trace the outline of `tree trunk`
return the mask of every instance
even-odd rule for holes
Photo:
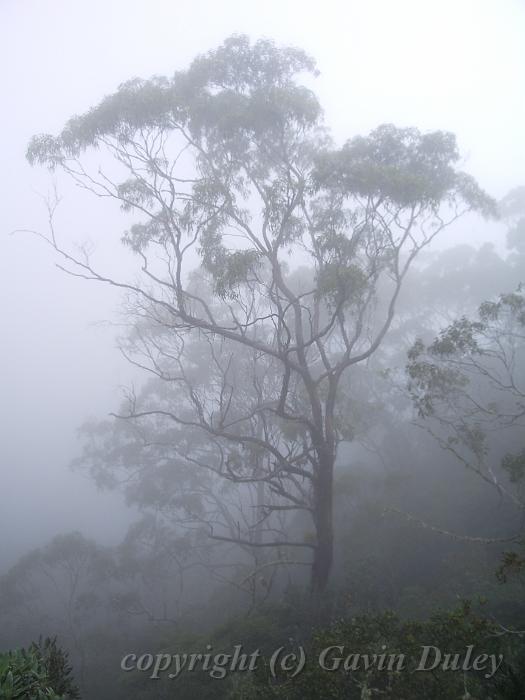
[[[314,484],[314,521],[317,539],[311,574],[311,589],[314,597],[320,599],[326,588],[331,570],[333,558],[333,481],[334,461],[333,457],[325,457],[319,461],[319,467]]]

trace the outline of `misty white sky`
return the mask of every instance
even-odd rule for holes
[[[311,3],[286,0],[259,2],[196,0],[184,2],[177,0],[0,0],[0,67],[4,97],[2,113],[0,259],[2,338],[0,349],[0,462],[2,502],[0,506],[0,566],[13,560],[14,553],[40,543],[54,533],[76,527],[93,536],[120,535],[125,519],[114,498],[100,496],[78,475],[69,474],[66,466],[77,450],[75,429],[89,415],[103,416],[115,407],[118,385],[129,381],[130,373],[114,351],[113,331],[93,325],[110,317],[117,300],[105,290],[66,277],[54,268],[52,256],[32,237],[8,234],[16,228],[45,228],[45,211],[36,192],[45,193],[51,182],[48,172],[29,169],[24,156],[28,140],[37,132],[57,132],[70,115],[83,112],[130,77],[169,74],[186,66],[195,55],[215,47],[234,32],[302,47],[316,58],[321,74],[315,85],[336,139],[340,141],[386,122],[428,130],[437,128],[455,131],[465,160],[464,166],[497,198],[525,181],[525,6],[524,0],[378,0]],[[62,235],[71,240],[117,238],[123,227],[114,212],[100,208],[97,201],[81,199],[66,189],[60,223]],[[457,235],[474,246],[491,237],[502,238],[501,226],[485,227],[475,221]]]

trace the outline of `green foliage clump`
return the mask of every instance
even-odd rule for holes
[[[306,648],[306,663],[304,669],[293,678],[293,670],[282,673],[277,665],[277,678],[271,678],[268,658],[234,697],[255,700],[277,698],[282,700],[353,699],[358,700],[379,697],[389,700],[440,700],[444,698],[479,699],[500,699],[525,697],[525,681],[523,645],[519,635],[502,633],[496,624],[474,613],[469,602],[465,601],[456,611],[436,613],[426,621],[403,621],[391,612],[364,615],[338,621],[316,633]],[[473,647],[473,657],[479,654],[503,655],[503,659],[496,673],[488,680],[483,671],[447,670],[440,666],[431,671],[414,672],[420,662],[423,646],[433,645],[444,654],[458,654],[463,658],[467,648]],[[335,657],[359,656],[359,663],[352,660],[348,671],[341,667],[333,671],[323,668],[319,660],[322,652],[332,646]],[[396,661],[391,668],[373,662],[383,655],[395,655]],[[399,670],[396,662],[399,655],[405,655],[405,666]],[[366,654],[371,661],[367,669],[363,659]],[[329,654],[326,665],[330,667]]]
[[[31,645],[26,649],[20,649],[0,654],[0,700],[75,700],[80,698],[79,692],[71,677],[71,667],[69,666],[67,653],[56,646],[56,639],[47,638]]]

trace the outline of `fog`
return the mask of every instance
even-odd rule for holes
[[[2,480],[0,574],[5,574],[24,555],[61,534],[77,531],[102,546],[117,547],[142,511],[126,489],[100,490],[87,469],[71,469],[71,462],[81,455],[85,440],[77,431],[87,421],[101,421],[117,410],[130,385],[140,391],[147,374],[120,354],[117,338],[124,333],[121,290],[66,274],[55,265],[64,261],[35,233],[49,234],[47,204],[57,192],[60,199],[53,222],[57,236],[69,251],[89,241],[97,269],[108,275],[131,280],[138,269],[131,251],[121,246],[121,235],[138,219],[134,213],[120,211],[118,205],[76,186],[59,168],[54,172],[28,164],[25,153],[32,137],[41,133],[58,134],[71,116],[83,114],[132,77],[170,76],[187,68],[195,57],[217,48],[232,34],[272,40],[277,47],[296,46],[315,58],[320,75],[300,79],[317,95],[336,147],[383,124],[455,133],[462,160],[456,165],[474,177],[482,190],[499,202],[510,191],[525,184],[525,50],[525,6],[518,0],[500,2],[481,0],[335,2],[308,4],[292,0],[257,3],[225,1],[114,0],[89,2],[2,0],[0,7],[0,52],[3,89],[0,254],[0,276],[3,328],[0,350],[1,431],[0,464]],[[523,257],[509,258],[506,235],[513,222],[482,217],[474,211],[446,228],[421,255],[400,298],[401,323],[395,329],[380,361],[404,368],[412,315],[426,314],[426,343],[463,313],[474,319],[477,304],[513,291],[523,276]],[[387,459],[401,467],[414,443],[414,461],[426,454],[460,485],[446,489],[438,477],[430,474],[424,499],[414,484],[403,493],[398,507],[421,497],[444,530],[460,530],[479,537],[506,537],[522,517],[504,509],[487,484],[469,481],[449,453],[441,456],[437,445],[422,448],[407,416],[406,429]],[[362,472],[380,476],[382,468],[374,449],[393,425],[386,411],[376,435],[344,445],[338,455],[339,468],[354,462],[353,480]],[[459,493],[471,492],[471,499],[455,522],[439,521],[439,506]],[[500,428],[489,447],[501,458],[507,446],[521,447],[518,433]],[[345,509],[383,488],[364,481],[337,516],[339,525]],[[85,161],[96,170],[100,161],[111,170],[108,154],[87,153]],[[196,601],[207,594],[203,579],[190,573]],[[298,276],[290,284],[305,285],[300,268],[308,263],[299,256],[292,265]],[[5,634],[1,640],[6,649],[32,640]],[[294,585],[309,587],[304,567],[292,575]],[[366,375],[356,375],[355,385],[367,395]],[[388,299],[380,287],[378,310],[386,309]],[[55,634],[54,628],[30,630],[35,636]],[[463,269],[470,297],[461,300]],[[333,575],[342,576],[343,565],[337,556]],[[301,518],[290,526],[290,532],[303,532]],[[152,653],[161,641],[148,631]],[[439,559],[441,539],[430,541]],[[349,542],[343,538],[335,548],[341,554]],[[439,275],[447,281],[440,298]],[[394,407],[396,398],[380,396]],[[196,621],[196,630],[205,629],[203,620]]]

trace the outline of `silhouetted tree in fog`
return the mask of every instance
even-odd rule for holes
[[[374,356],[392,324],[400,291],[412,261],[441,231],[469,210],[491,215],[494,205],[470,176],[455,169],[459,157],[454,136],[446,132],[421,133],[416,129],[382,125],[368,136],[351,138],[339,149],[322,126],[320,105],[312,91],[297,81],[301,73],[315,74],[315,62],[302,51],[236,36],[171,77],[129,81],[87,113],[71,119],[58,136],[35,136],[28,149],[29,161],[61,169],[97,196],[110,198],[141,218],[124,233],[122,242],[136,254],[139,270],[133,281],[100,273],[87,256],[77,256],[52,231],[45,238],[63,258],[63,268],[72,274],[116,286],[128,294],[128,315],[135,326],[125,350],[130,360],[151,371],[158,379],[155,390],[131,397],[120,418],[164,431],[171,425],[178,460],[240,487],[261,483],[255,517],[234,517],[229,531],[217,532],[210,518],[211,536],[252,548],[311,551],[311,588],[319,597],[326,588],[333,559],[333,478],[338,445],[344,440],[348,394],[340,402],[340,390],[346,371]],[[315,533],[311,542],[292,538],[276,523],[280,514],[303,510],[311,516]],[[82,155],[93,148],[112,158],[114,165],[91,172]]]

